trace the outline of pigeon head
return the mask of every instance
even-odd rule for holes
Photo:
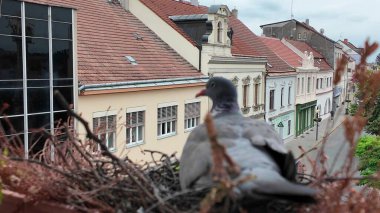
[[[239,110],[237,103],[237,94],[235,86],[234,86],[230,80],[220,77],[214,77],[209,79],[208,83],[206,84],[206,88],[200,91],[196,96],[196,97],[203,96],[207,96],[212,100],[213,104],[212,111],[225,111],[230,112],[234,111]]]

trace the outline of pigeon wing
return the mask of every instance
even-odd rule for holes
[[[243,123],[244,133],[244,137],[250,140],[251,144],[255,146],[263,146],[266,150],[275,161],[281,170],[281,174],[287,179],[291,181],[295,181],[296,177],[296,167],[294,158],[291,152],[288,151],[285,147],[282,140],[274,129],[273,127],[272,127],[264,121],[257,120],[251,119],[245,119],[245,122]]]
[[[211,166],[211,149],[210,144],[208,141],[208,137],[206,129],[204,125],[200,125],[193,130],[190,134],[188,138],[184,147],[180,161],[180,184],[182,189],[191,188],[198,180],[202,179],[203,183],[207,185],[212,184],[209,173],[209,170]],[[209,182],[211,183],[206,183],[203,181]]]

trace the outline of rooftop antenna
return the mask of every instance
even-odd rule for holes
[[[291,19],[295,18],[294,17],[293,10],[293,0],[291,2]]]

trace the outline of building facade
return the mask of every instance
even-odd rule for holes
[[[24,145],[24,152],[26,159],[29,155],[29,151],[34,153],[42,149],[48,137],[41,129],[53,134],[59,123],[67,120],[67,113],[55,100],[53,94],[55,90],[60,91],[71,106],[76,107],[75,97],[76,85],[75,48],[75,11],[68,7],[59,7],[12,0],[4,0],[1,5],[0,28],[0,68],[1,72],[0,87],[0,104],[9,106],[0,114],[1,127],[4,131],[4,137],[11,141],[21,141]]]
[[[125,1],[125,8],[130,11],[135,15],[164,41],[196,68],[205,75],[214,76],[221,76],[229,79],[235,82],[238,94],[238,101],[244,116],[264,119],[265,78],[267,59],[253,52],[247,53],[240,51],[241,43],[236,42],[242,35],[238,33],[239,29],[235,29],[231,24],[232,14],[226,5],[215,5],[208,7],[200,6],[197,1],[187,2],[183,1],[161,0],[138,0],[134,1]]]
[[[127,157],[132,160],[150,160],[150,155],[145,155],[142,150],[157,150],[169,154],[181,151],[189,132],[201,122],[209,107],[207,98],[195,98],[195,94],[202,90],[209,77],[204,75],[163,41],[117,1],[76,1],[54,0],[49,2],[37,0],[20,1],[12,0],[3,0],[0,21],[0,70],[5,74],[0,80],[1,103],[12,106],[1,115],[1,126],[5,131],[5,137],[11,140],[17,135],[25,142],[24,149],[29,150],[32,142],[37,142],[36,151],[42,148],[47,138],[41,137],[45,131],[53,133],[57,126],[67,121],[67,112],[56,103],[52,91],[59,90],[71,106],[87,121],[92,129],[106,145],[110,151],[121,157]],[[77,122],[75,126],[80,139],[86,140],[85,128]],[[6,126],[9,118],[15,128]],[[25,150],[25,157],[30,153]]]

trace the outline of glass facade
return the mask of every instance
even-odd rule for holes
[[[73,48],[72,9],[54,7],[11,0],[2,0],[0,23],[0,108],[4,109],[0,113],[1,126],[4,130],[5,135],[8,139],[17,136],[23,141],[29,141],[25,144],[25,150],[29,150],[33,143],[38,143],[34,146],[35,152],[42,148],[46,139],[41,133],[41,127],[48,131],[53,131],[58,121],[67,122],[67,116],[62,107],[57,104],[53,96],[53,90],[59,90],[72,106],[74,101],[73,58]],[[28,151],[24,155],[28,157]],[[5,110],[4,106],[8,106]]]

